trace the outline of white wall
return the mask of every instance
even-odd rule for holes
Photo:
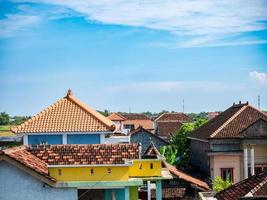
[[[61,189],[53,188],[46,186],[44,188],[44,183],[33,177],[25,172],[10,164],[5,161],[0,161],[0,199],[3,200],[77,200],[77,189]]]

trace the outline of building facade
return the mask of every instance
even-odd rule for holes
[[[250,176],[267,170],[267,118],[266,114],[255,108],[247,103],[244,104],[241,103],[235,104],[196,130],[189,134],[191,155],[190,162],[196,169],[204,173],[212,179],[220,175],[224,179],[228,178],[234,183],[247,178]]]

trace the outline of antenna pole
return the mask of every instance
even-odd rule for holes
[[[261,104],[260,99],[260,95],[258,95],[258,108],[260,111],[260,102]]]
[[[184,114],[184,108],[185,110],[184,105],[184,100],[183,98],[182,105],[183,103],[182,108]]]

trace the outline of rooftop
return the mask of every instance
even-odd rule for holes
[[[158,122],[161,121],[176,121],[184,123],[185,122],[192,122],[192,119],[184,113],[164,113],[161,115],[156,119],[154,120]]]
[[[247,103],[240,103],[238,104],[234,104],[229,108],[194,131],[189,135],[190,138],[194,138],[201,139],[205,140],[209,138],[242,138],[242,132],[254,123],[260,119],[267,120],[267,115],[263,112],[252,106]]]
[[[18,134],[29,133],[34,133],[71,132],[93,132],[112,131],[115,127],[112,121],[98,112],[81,102],[72,94],[71,90],[69,90],[66,96],[61,99],[39,113],[27,121],[18,126],[11,129],[14,133]]]
[[[219,200],[238,200],[247,198],[250,199],[254,199],[252,198],[259,199],[263,199],[263,197],[267,198],[267,172],[263,173],[265,172],[252,176],[249,178],[237,183],[222,191],[216,194],[215,197]]]

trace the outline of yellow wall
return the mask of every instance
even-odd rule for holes
[[[131,177],[142,177],[157,176],[161,176],[161,160],[134,160],[133,162],[133,166],[130,166],[129,175]],[[153,163],[153,169],[150,168],[150,164]],[[140,170],[140,165],[142,165],[142,167]]]
[[[129,174],[128,166],[119,166],[115,167],[101,166],[102,167],[96,166],[98,167],[61,167],[49,168],[49,174],[54,178],[59,181],[115,181],[113,180],[120,181],[124,181],[128,180]],[[95,170],[93,175],[91,175],[91,169]],[[109,167],[111,169],[111,173],[109,175],[108,171]],[[61,170],[61,175],[59,175],[59,170]]]

